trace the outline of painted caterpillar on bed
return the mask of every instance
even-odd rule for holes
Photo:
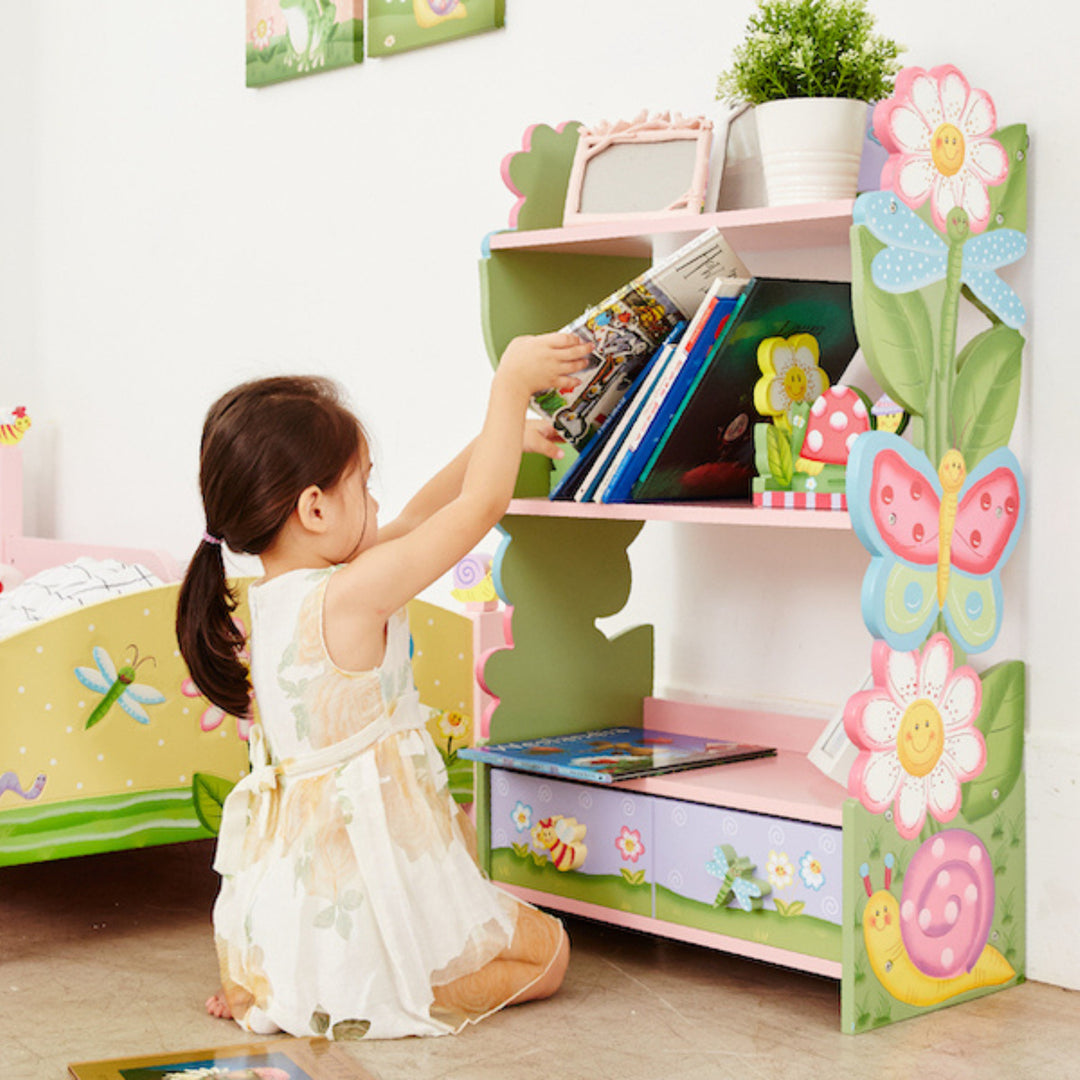
[[[31,425],[31,420],[24,406],[19,406],[4,414],[0,414],[0,444],[11,445],[18,443]]]
[[[587,826],[579,824],[576,819],[554,815],[537,822],[532,831],[533,840],[548,851],[549,858],[558,870],[565,871],[576,869],[584,862],[588,849],[584,842]]]
[[[1016,973],[1002,954],[986,942],[994,912],[994,877],[990,856],[978,836],[965,830],[953,829],[934,835],[919,848],[908,867],[900,902],[889,892],[894,857],[886,854],[884,889],[872,891],[866,862],[859,868],[869,899],[863,913],[864,940],[870,964],[881,985],[897,1000],[920,1007],[934,1005],[969,990],[1006,983]]]
[[[25,800],[32,800],[38,798],[46,783],[46,774],[38,774],[34,782],[29,789],[24,790],[15,772],[7,771],[0,775],[0,795],[7,791],[11,791],[20,796]]]

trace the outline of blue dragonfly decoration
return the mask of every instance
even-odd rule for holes
[[[873,235],[888,246],[874,257],[871,264],[872,281],[884,292],[906,293],[945,279],[950,273],[950,244],[891,191],[866,192],[857,199],[853,212],[853,224],[866,226]],[[1026,320],[1025,309],[1015,291],[996,274],[995,270],[1014,262],[1024,255],[1027,245],[1026,233],[1010,228],[1002,228],[967,236],[967,222],[964,214],[956,239],[962,252],[959,270],[960,281],[968,286],[978,300],[997,315],[1008,326],[1017,330]],[[950,241],[955,227],[950,225]]]
[[[748,912],[763,905],[764,898],[770,890],[769,885],[752,877],[754,865],[748,858],[738,856],[731,845],[725,844],[714,848],[713,859],[706,863],[705,869],[711,875],[721,880],[720,888],[713,904],[714,908],[726,906],[732,898],[742,910]]]

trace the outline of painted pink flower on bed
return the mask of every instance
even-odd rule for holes
[[[200,715],[200,729],[204,732],[210,732],[219,727],[228,714],[220,707],[211,703]],[[251,726],[254,721],[253,714],[249,711],[245,716],[236,718],[238,738],[247,742]],[[186,677],[181,684],[181,693],[185,698],[200,698],[205,696],[191,677]],[[233,622],[244,636],[246,641],[247,635],[246,628],[242,620],[234,617]],[[250,657],[246,647],[238,655],[242,662],[249,665]]]
[[[989,222],[990,202],[987,187],[1002,184],[1008,173],[1008,157],[1002,145],[991,137],[997,126],[995,104],[985,91],[971,88],[965,76],[953,65],[944,65],[927,71],[916,67],[903,69],[897,77],[893,96],[877,104],[874,113],[874,134],[890,154],[882,173],[882,187],[891,189],[913,208],[919,208],[929,196],[934,224],[945,233],[947,215],[956,206],[967,212],[971,233],[983,232]]]
[[[978,776],[986,764],[986,749],[982,733],[973,726],[981,707],[981,681],[970,666],[953,668],[953,648],[947,636],[938,632],[925,643],[922,651],[896,652],[881,640],[875,640],[872,655],[873,686],[850,697],[843,716],[847,734],[861,750],[849,774],[848,788],[871,812],[882,813],[893,803],[895,827],[904,839],[914,838],[923,827],[928,811],[939,822],[947,822],[956,816],[961,804],[961,784]]]

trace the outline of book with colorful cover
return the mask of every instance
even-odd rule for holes
[[[551,500],[572,500],[586,481],[594,467],[603,461],[618,444],[625,433],[625,424],[633,417],[639,393],[643,394],[651,381],[655,369],[662,364],[668,351],[672,349],[685,329],[685,323],[680,322],[638,375],[629,389],[595,435],[581,450],[577,459],[565,473],[555,489],[548,495]]]
[[[268,1041],[214,1047],[205,1049],[73,1063],[67,1067],[72,1080],[182,1080],[186,1077],[196,1080],[211,1076],[223,1080],[243,1080],[255,1076],[287,1080],[375,1080],[374,1076],[342,1048],[326,1038],[282,1038]],[[359,1030],[367,1021],[340,1021],[336,1027],[353,1024],[352,1037],[359,1038],[364,1033]],[[348,1038],[348,1033],[343,1030],[334,1034],[336,1039]]]
[[[619,727],[582,733],[459,749],[459,755],[488,765],[598,783],[607,783],[766,757],[775,755],[775,748],[632,727]]]
[[[636,422],[645,401],[650,397],[653,388],[661,378],[677,348],[679,339],[686,328],[686,323],[680,323],[652,359],[635,386],[627,394],[620,403],[617,425],[610,438],[606,440],[602,452],[596,455],[582,482],[574,493],[574,499],[579,502],[592,500],[598,487],[622,452],[623,447]]]
[[[744,293],[715,297],[699,333],[689,347],[678,350],[663,381],[655,388],[652,398],[645,404],[635,430],[626,441],[626,448],[612,475],[608,478],[600,495],[600,502],[625,502],[635,481],[685,398],[692,383],[704,365],[712,347],[725,331],[731,316],[742,303]]]
[[[759,417],[754,404],[754,386],[761,376],[757,349],[764,339],[806,333],[814,336],[819,346],[819,365],[833,385],[841,379],[857,348],[851,305],[850,283],[778,278],[754,278],[749,285],[742,304],[729,321],[636,480],[629,495],[630,501],[678,501],[749,497],[755,470],[753,428]]]
[[[574,449],[582,449],[610,413],[641,370],[679,321],[692,318],[716,278],[749,277],[746,267],[715,228],[707,230],[562,328],[592,342],[594,349],[588,365],[574,376],[574,389],[561,393],[553,389],[532,398],[535,410],[551,418],[557,431]]]

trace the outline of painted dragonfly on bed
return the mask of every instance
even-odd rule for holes
[[[165,695],[152,686],[134,682],[137,668],[147,662],[155,663],[154,658],[149,656],[140,658],[137,646],[131,644],[127,650],[132,654],[130,661],[117,668],[106,649],[96,645],[91,652],[97,668],[81,666],[75,668],[75,674],[79,681],[89,689],[103,696],[91,713],[85,725],[88,730],[103,719],[114,704],[118,703],[124,711],[139,723],[148,724],[150,717],[143,706],[163,703],[166,699]]]

